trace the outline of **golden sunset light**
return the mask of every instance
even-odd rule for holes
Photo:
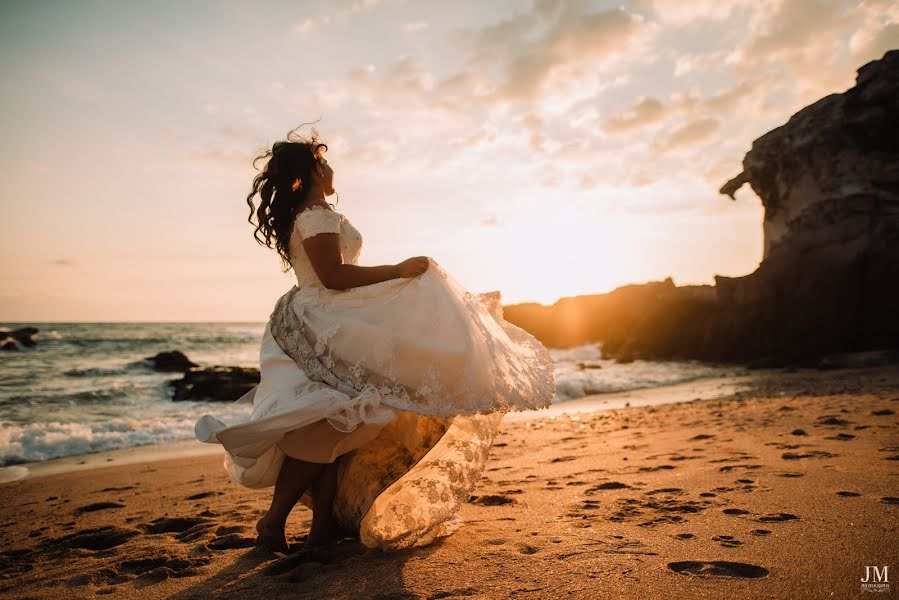
[[[487,600],[887,598],[895,588],[899,365],[899,3],[889,0],[152,0],[8,0],[0,5],[0,197],[0,596],[12,599],[67,598]]]
[[[3,18],[4,174],[0,313],[10,320],[260,320],[269,313],[272,296],[291,284],[269,254],[249,237],[244,204],[254,153],[300,123],[312,121],[329,148],[341,209],[367,234],[363,262],[374,264],[419,254],[435,257],[472,290],[502,290],[506,302],[544,301],[672,276],[678,284],[710,283],[714,274],[737,276],[751,272],[762,257],[761,203],[747,186],[733,203],[716,190],[739,170],[749,143],[810,100],[851,86],[856,66],[881,55],[896,38],[896,7],[888,3],[820,3],[540,2],[469,3],[449,11],[438,2],[272,3],[263,11],[233,2],[216,4],[12,3]]]

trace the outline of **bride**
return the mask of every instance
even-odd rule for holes
[[[533,337],[503,319],[498,292],[477,295],[467,292],[431,258],[415,257],[393,265],[359,266],[362,237],[347,218],[324,200],[334,193],[333,171],[322,155],[327,149],[314,131],[305,138],[294,131],[257,159],[268,162],[255,179],[247,200],[257,241],[277,251],[286,270],[293,268],[298,283],[279,299],[264,332],[260,353],[261,382],[239,401],[254,404],[249,421],[229,426],[211,415],[202,416],[194,426],[198,439],[225,447],[225,467],[236,483],[255,488],[274,486],[271,505],[257,524],[257,545],[287,553],[285,527],[289,513],[299,501],[313,509],[313,519],[304,545],[317,546],[345,536],[359,537],[366,546],[392,549],[426,544],[461,525],[456,514],[480,478],[503,412],[546,407],[554,395],[553,365],[546,349]]]

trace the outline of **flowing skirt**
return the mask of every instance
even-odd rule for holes
[[[415,279],[389,281],[340,292],[324,289],[293,289],[280,299],[265,330],[260,353],[261,383],[240,401],[253,402],[253,413],[247,422],[230,426],[208,414],[197,422],[196,433],[199,440],[225,446],[225,466],[234,481],[249,487],[273,486],[285,456],[321,463],[338,462],[338,488],[332,512],[340,525],[368,546],[392,549],[427,543],[454,530],[459,524],[456,514],[480,478],[504,411],[546,407],[554,394],[552,363],[546,350],[533,337],[502,319],[498,294],[474,295],[467,292],[433,262],[426,273]],[[307,493],[302,502],[312,503]]]

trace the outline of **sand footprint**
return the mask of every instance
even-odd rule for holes
[[[747,563],[720,561],[703,562],[699,561],[683,561],[667,563],[670,569],[677,573],[703,577],[759,578],[768,576],[769,571],[765,568]]]
[[[365,553],[366,549],[360,542],[346,540],[318,548],[310,549],[302,549],[272,563],[263,569],[263,574],[282,578],[289,582],[300,582],[321,572],[325,566],[340,564],[354,557]]]
[[[782,454],[782,459],[787,460],[796,460],[808,458],[831,458],[839,455],[824,451],[809,451],[804,453],[796,453],[790,452]]]
[[[727,535],[720,535],[710,538],[714,541],[719,541],[722,547],[735,547],[742,546],[743,542],[734,538],[733,536]]]
[[[124,508],[126,505],[116,502],[98,502],[74,509],[74,513],[79,515],[86,513],[119,508]]]
[[[485,506],[497,506],[515,503],[515,499],[501,494],[488,494],[479,496],[475,495],[471,496],[468,502],[474,504]]]

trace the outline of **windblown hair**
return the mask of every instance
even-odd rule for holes
[[[290,270],[289,251],[290,237],[295,217],[303,208],[307,200],[313,174],[319,167],[321,154],[328,149],[320,140],[314,128],[307,137],[299,134],[296,128],[287,134],[286,140],[278,141],[268,150],[256,157],[253,162],[254,168],[260,160],[267,160],[265,166],[254,178],[251,191],[246,198],[251,212],[247,220],[255,226],[254,237],[260,244],[276,250],[282,260],[282,266],[285,272]],[[257,194],[261,200],[257,208],[253,200]]]

